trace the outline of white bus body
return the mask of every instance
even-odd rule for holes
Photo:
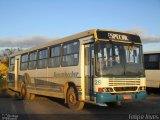
[[[144,52],[144,63],[145,67],[146,81],[146,86],[148,87],[155,88],[159,88],[160,86],[160,51],[152,51],[150,52]]]
[[[48,43],[43,45],[37,46],[32,48],[15,54],[10,56],[9,88],[13,90],[19,92],[22,98],[31,98],[29,97],[36,94],[40,95],[49,96],[60,98],[63,98],[70,108],[78,110],[83,108],[84,102],[88,102],[98,104],[108,104],[113,102],[122,101],[132,101],[144,99],[146,95],[145,87],[146,85],[142,60],[142,48],[141,41],[139,36],[128,33],[117,31],[105,30],[101,30],[97,29],[95,30],[90,30],[67,37],[57,40]]]

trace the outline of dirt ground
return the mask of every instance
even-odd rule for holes
[[[122,103],[121,105],[115,106],[110,107],[110,106],[103,107],[101,106],[89,104],[85,104],[84,110],[80,111],[73,111],[67,108],[62,99],[60,99],[45,97],[39,96],[35,98],[37,99],[31,100],[21,100],[17,98],[13,92],[4,90],[1,90],[0,99],[0,119],[8,118],[18,120],[37,120],[35,119],[45,120],[52,119],[50,120],[61,119],[70,120],[74,119],[79,120],[100,120],[104,119],[107,120],[122,120],[120,119],[127,120],[131,120],[129,119],[136,120],[151,120],[149,119],[159,120],[160,118],[160,94],[158,93],[154,93],[150,92],[146,99],[146,100],[136,102],[132,102]]]

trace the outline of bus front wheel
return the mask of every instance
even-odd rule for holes
[[[84,106],[84,102],[78,100],[78,94],[75,88],[73,87],[69,87],[68,91],[67,92],[67,104],[70,109],[75,110],[82,110]]]
[[[121,102],[119,101],[115,102],[110,102],[106,103],[107,105],[113,107],[113,106],[117,106],[121,105]]]

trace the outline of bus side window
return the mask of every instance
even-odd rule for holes
[[[27,54],[23,54],[21,57],[21,67],[20,65],[21,70],[27,70],[28,68],[28,52]]]
[[[37,61],[36,62],[37,58],[37,51],[35,52],[31,52],[29,55],[29,69],[36,69],[36,67],[37,63],[36,65]]]
[[[36,66],[40,69],[45,68],[47,67],[48,59],[47,60],[48,56],[48,49],[46,48],[47,49],[43,49],[38,52],[38,66]]]
[[[147,54],[145,55],[144,55],[145,69],[155,70],[159,69],[159,61],[158,54]]]
[[[50,56],[48,66],[48,67],[52,68],[50,67],[59,67],[60,65],[60,61],[61,55],[60,57],[61,53],[61,45],[59,45],[57,46],[51,47],[50,50]]]
[[[15,59],[16,58],[12,57],[10,59],[10,65],[9,69],[10,71],[14,71],[15,63]]]
[[[63,67],[70,66],[74,66],[78,65],[79,59],[79,41],[78,40],[74,40],[71,42],[67,42],[63,44],[62,51],[62,64],[61,62],[62,66]]]

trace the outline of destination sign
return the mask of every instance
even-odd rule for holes
[[[124,40],[128,41],[128,36],[127,35],[123,35],[115,33],[108,33],[109,40],[110,39],[120,40]]]
[[[130,42],[141,43],[140,37],[136,35],[129,34],[117,32],[107,31],[97,31],[97,35],[98,39],[106,39],[113,40]]]

